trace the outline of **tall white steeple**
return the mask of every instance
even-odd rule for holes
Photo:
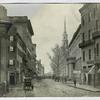
[[[63,40],[63,45],[65,48],[66,50],[68,47],[68,35],[66,29],[66,16],[64,19],[64,27]]]

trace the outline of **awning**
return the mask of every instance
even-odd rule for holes
[[[100,67],[99,70],[98,69],[97,73],[100,73]]]
[[[93,65],[89,71],[88,74],[95,74],[95,65]]]

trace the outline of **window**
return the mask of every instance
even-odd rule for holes
[[[98,32],[98,27],[99,25],[98,20],[96,20],[96,29]]]
[[[96,46],[96,53],[98,57],[99,55],[99,43],[97,43]]]
[[[82,37],[84,43],[85,38],[85,34],[83,32]]]
[[[10,40],[11,42],[14,41],[14,36],[10,36]]]
[[[89,60],[91,60],[91,49],[89,49]]]
[[[86,66],[83,66],[83,69],[86,69]]]
[[[12,59],[9,60],[9,65],[14,65],[14,60]]]
[[[91,68],[93,66],[88,66],[88,68]]]
[[[83,61],[85,61],[85,51],[83,51]]]
[[[95,12],[96,10],[94,7],[94,19],[96,14]]]
[[[90,31],[89,29],[88,34],[88,40],[90,40],[91,29]]]
[[[83,27],[85,23],[84,21],[84,17],[82,17],[82,23]]]
[[[89,23],[91,21],[91,17],[92,19],[91,13],[89,13],[88,16]]]
[[[14,47],[12,46],[10,46],[10,51],[14,51]]]
[[[75,70],[75,64],[73,64],[73,70]]]

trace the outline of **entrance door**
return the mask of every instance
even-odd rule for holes
[[[12,73],[10,75],[10,83],[11,85],[15,85],[15,75],[16,74]]]
[[[88,85],[91,85],[92,75],[90,73],[88,76]]]

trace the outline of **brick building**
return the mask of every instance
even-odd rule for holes
[[[0,17],[1,18],[3,19],[0,19],[0,51],[0,81],[3,82],[5,81],[9,83],[10,85],[14,85],[23,81],[23,78],[29,69],[32,70],[30,71],[34,70],[34,68],[36,64],[36,44],[33,45],[32,41],[31,39],[34,34],[31,24],[30,20],[26,17],[28,16],[16,16],[10,17],[12,16],[7,16],[7,9],[2,6],[0,6],[0,14],[1,12]],[[1,17],[4,15],[6,17]],[[32,68],[33,66],[33,70]]]
[[[99,33],[100,29],[100,4],[84,4],[84,6],[79,10],[81,14],[81,34],[82,40],[80,44],[79,45],[80,49],[81,47],[82,53],[82,67],[83,79],[83,83],[86,84],[96,86],[100,84],[100,51],[99,53],[100,49],[100,31]]]

